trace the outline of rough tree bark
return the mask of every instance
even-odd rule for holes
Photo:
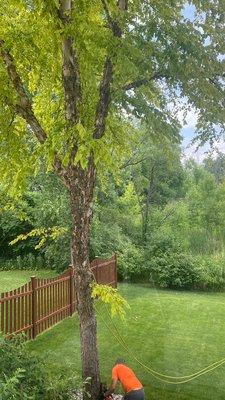
[[[97,324],[91,296],[91,289],[90,284],[93,279],[90,268],[89,257],[89,245],[90,227],[92,216],[92,209],[93,193],[95,182],[95,170],[92,157],[90,157],[88,168],[84,170],[79,165],[70,167],[65,180],[66,185],[69,191],[70,200],[73,223],[72,240],[72,253],[73,263],[76,272],[75,279],[75,285],[77,296],[77,304],[80,326],[81,354],[82,362],[82,375],[84,380],[88,377],[92,380],[86,385],[86,389],[91,395],[91,399],[97,399],[99,392],[100,380],[98,356],[97,341]]]
[[[92,215],[92,205],[96,174],[92,155],[90,155],[87,169],[83,169],[80,165],[73,165],[73,160],[77,150],[76,143],[75,144],[70,159],[70,164],[66,169],[65,175],[60,169],[57,172],[63,180],[69,192],[72,220],[72,259],[75,270],[75,288],[77,295],[77,307],[80,325],[81,356],[82,362],[82,374],[83,380],[90,379],[85,386],[87,392],[91,394],[91,399],[95,400],[98,398],[100,385],[100,375],[98,358],[97,339],[97,324],[94,310],[90,284],[93,279],[90,268],[89,257],[89,247],[90,227]],[[75,48],[73,38],[69,36],[62,36],[62,56],[63,60],[62,69],[62,78],[64,90],[65,102],[65,117],[69,125],[72,126],[79,122],[79,105],[82,101],[82,91],[78,59]],[[61,0],[60,3],[59,15],[62,22],[65,26],[71,23],[73,2],[72,0]],[[101,120],[100,113],[98,115],[102,123],[105,123],[105,114]]]

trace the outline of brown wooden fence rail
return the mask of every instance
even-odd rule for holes
[[[11,291],[0,294],[0,331],[8,337],[23,332],[26,334],[29,339],[33,339],[39,334],[75,312],[76,308],[76,296],[74,288],[74,268],[70,267],[69,269],[59,276],[51,279],[40,279],[32,276],[30,281],[21,287]],[[107,260],[99,259],[92,261],[91,266],[95,279],[98,283],[111,285],[117,288],[117,269],[116,256]]]

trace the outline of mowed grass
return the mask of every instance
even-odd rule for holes
[[[225,357],[225,294],[221,293],[215,294],[168,291],[158,291],[141,285],[119,284],[119,290],[130,303],[131,308],[127,313],[126,321],[115,320],[116,325],[129,348],[141,362],[154,369],[168,375],[189,375],[224,357]],[[123,356],[134,370],[144,385],[147,399],[151,400],[187,400],[191,399],[206,400],[216,399],[221,400],[225,398],[225,365],[190,382],[180,385],[173,385],[156,380],[130,356],[108,329],[104,322],[110,325],[110,321],[104,307],[98,301],[97,305],[102,318],[98,317],[98,338],[102,381],[110,382],[111,369],[115,358]],[[76,314],[41,335],[33,342],[28,343],[29,350],[46,358],[48,370],[56,377],[63,373],[80,376],[80,349],[78,319]]]
[[[41,278],[50,278],[55,276],[56,275],[54,271],[45,270],[31,271],[11,270],[13,271],[0,271],[0,293],[12,290],[17,288],[23,285],[29,281],[31,276],[35,276]]]

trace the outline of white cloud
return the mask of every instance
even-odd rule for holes
[[[178,99],[180,100],[176,99],[168,104],[168,108],[169,110],[172,114],[174,118],[177,118],[183,128],[190,128],[195,129],[197,122],[198,118],[198,114],[197,110],[193,107],[190,107],[186,98],[185,97],[181,97]]]
[[[169,103],[168,107],[174,117],[178,119],[182,127],[181,132],[182,137],[183,135],[183,144],[182,148],[183,152],[182,162],[184,162],[191,158],[195,159],[197,163],[202,163],[204,159],[208,156],[209,152],[213,157],[217,156],[218,152],[225,153],[225,140],[221,138],[221,139],[214,143],[213,149],[212,147],[211,149],[209,143],[206,143],[203,147],[198,148],[198,144],[192,144],[192,141],[196,134],[196,129],[198,118],[198,111],[194,107],[190,107],[186,98],[182,97],[178,102],[178,100]]]
[[[224,153],[225,155],[225,143],[224,139],[221,138],[220,140],[216,141],[213,147],[212,151],[212,155],[216,157],[216,155],[219,153],[217,152]]]
[[[183,110],[179,110],[176,114],[176,115],[178,119],[183,128],[189,128],[195,130],[198,118],[198,114],[196,110],[193,108],[186,112]]]
[[[193,159],[198,163],[202,163],[205,158],[210,154],[212,157],[216,158],[219,152],[225,154],[225,140],[221,139],[214,143],[214,144],[213,148],[210,148],[209,144],[206,143],[205,145],[197,149],[197,144],[192,146],[189,142],[189,144],[185,146],[183,146],[183,153],[182,162],[185,163],[188,159],[192,158]]]
[[[198,164],[202,163],[204,159],[207,155],[208,150],[209,152],[209,147],[207,146],[202,147],[198,149],[197,150],[197,145],[191,145],[183,147],[183,151],[182,162],[184,163],[189,159],[194,159]]]

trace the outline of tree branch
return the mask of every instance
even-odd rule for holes
[[[17,114],[21,116],[27,123],[31,128],[40,143],[44,143],[47,137],[45,132],[34,114],[32,107],[32,103],[25,89],[21,78],[17,71],[16,66],[15,68],[14,60],[9,51],[5,49],[5,44],[3,40],[0,40],[0,55],[5,63],[9,78],[13,85],[18,97],[18,104],[15,106],[13,106]]]
[[[11,55],[8,50],[5,49],[5,44],[3,40],[0,40],[0,55],[5,63],[9,78],[13,85],[18,97],[19,102],[15,105],[10,104],[10,105],[18,115],[22,117],[27,123],[31,127],[32,131],[40,143],[43,145],[47,138],[47,136],[41,125],[37,119],[33,111],[32,107],[32,103],[25,89],[21,78],[16,68],[13,57]],[[63,177],[65,176],[65,170],[59,158],[55,152],[53,164],[57,173]]]
[[[144,85],[146,85],[150,82],[154,80],[161,79],[167,76],[158,72],[156,72],[149,78],[141,78],[134,81],[130,83],[125,85],[123,88],[123,90],[127,91],[129,90],[138,88]]]
[[[218,81],[218,80],[215,79],[217,78],[208,78],[209,82],[215,86],[218,91],[224,95],[225,93],[225,91],[222,86]]]
[[[106,1],[107,0],[101,0],[103,5],[103,10],[104,8],[105,13],[108,23],[109,28],[111,29],[115,37],[121,37],[122,35],[122,31],[117,21],[112,18],[109,11]],[[119,3],[118,4],[119,6]],[[122,11],[122,8],[121,9]]]
[[[105,62],[102,82],[101,82],[100,86],[99,95],[99,100],[96,111],[95,123],[94,138],[97,139],[101,138],[104,134],[105,130],[106,118],[108,114],[109,107],[110,101],[110,87],[112,82],[113,74],[113,66],[112,62],[110,58],[107,58]]]
[[[63,60],[62,69],[62,75],[64,91],[65,101],[65,118],[70,124],[74,124],[78,122],[79,114],[79,109],[78,105],[82,98],[81,89],[81,84],[78,60],[76,53],[73,46],[73,39],[70,35],[66,37],[63,37],[62,44],[62,56]],[[64,26],[70,25],[71,21],[72,6],[73,0],[60,0],[59,16]]]
[[[128,0],[118,0],[118,3],[117,3],[120,10],[124,10],[124,11],[126,10],[127,12],[128,8]]]
[[[128,160],[123,164],[120,166],[120,169],[122,169],[133,166],[134,165],[140,164],[143,161],[148,160],[149,156],[145,156],[147,157],[143,157],[138,160],[134,161],[136,160],[133,160],[133,157],[129,158],[129,160]]]
[[[95,139],[99,139],[103,136],[105,131],[106,119],[108,115],[111,98],[111,86],[113,79],[113,64],[111,58],[107,56],[104,64],[102,80],[100,84],[99,95],[99,100],[96,108],[95,123],[95,127],[93,136]],[[122,30],[116,21],[112,19],[109,12],[106,0],[102,0],[103,8],[105,12],[108,23],[115,37],[121,38],[122,34]],[[123,13],[127,8],[128,1],[120,0],[118,2],[118,7]]]
[[[148,160],[148,156],[144,157],[136,161],[131,162],[133,161],[131,159],[129,160],[120,167],[120,169],[122,169],[127,168],[127,167],[136,165],[146,160],[147,158]]]

